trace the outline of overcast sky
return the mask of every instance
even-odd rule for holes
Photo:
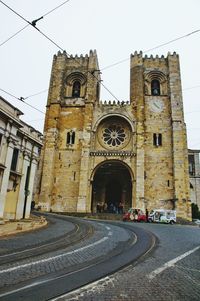
[[[200,35],[200,31],[162,47],[147,52],[147,50],[200,29],[200,0],[194,0],[114,0],[70,0],[65,4],[47,15],[37,23],[37,27],[69,54],[86,54],[91,49],[96,49],[102,74],[103,83],[119,100],[129,100],[129,92],[130,54],[141,50],[146,54],[160,55],[175,51],[179,54],[180,60],[185,119],[187,125],[188,141],[188,148],[200,149]],[[53,55],[60,50],[31,26],[27,26],[23,31],[7,42],[0,46],[0,88],[17,97],[26,97],[48,89]],[[27,20],[32,21],[44,15],[64,1],[60,0],[4,0],[4,2]],[[28,24],[21,19],[0,2],[0,18],[1,22],[0,37],[0,44]],[[23,120],[42,132],[43,130],[44,115],[0,90],[0,95],[24,112]],[[47,99],[47,92],[27,98],[26,102],[44,112]],[[101,87],[101,100],[113,100],[112,96]],[[104,69],[104,68],[120,61],[125,59],[123,63]]]

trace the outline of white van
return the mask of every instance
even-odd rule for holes
[[[176,223],[176,212],[175,210],[159,209],[154,209],[153,211],[152,209],[149,215],[148,220],[150,222],[167,223],[173,224]]]

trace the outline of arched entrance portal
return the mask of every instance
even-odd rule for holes
[[[118,161],[107,161],[100,165],[97,169],[94,176],[92,190],[92,199],[91,208],[92,212],[97,212],[97,205],[100,204],[103,211],[114,213],[118,213],[118,206],[121,201],[125,210],[132,206],[132,182],[130,172],[126,165]]]

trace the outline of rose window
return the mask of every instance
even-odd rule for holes
[[[119,150],[123,149],[129,144],[131,137],[131,130],[130,126],[127,121],[120,117],[114,116],[104,119],[99,126],[98,129],[97,135],[99,144],[104,148],[111,150]]]
[[[109,127],[104,129],[103,134],[103,139],[104,143],[105,143],[110,146],[118,146],[124,143],[126,136],[125,129],[120,126],[114,125],[110,125]]]

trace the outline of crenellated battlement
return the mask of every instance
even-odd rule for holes
[[[145,54],[143,57],[143,52],[141,51],[139,52],[135,51],[134,54],[131,54],[131,59],[135,60],[139,59],[146,60],[154,62],[159,61],[164,61],[170,57],[179,59],[179,55],[175,52],[171,53],[169,51],[166,57],[163,55],[159,56],[157,53],[154,57],[152,54],[150,55]]]
[[[152,56],[154,55],[149,55],[148,57],[147,53],[144,57],[144,60],[151,60],[155,62],[158,61],[162,60],[163,62],[166,58],[163,56],[165,55],[158,56],[160,55]]]
[[[167,56],[155,54],[157,55],[151,55],[153,54],[147,55],[148,54],[143,55],[142,51],[139,52],[135,51],[134,54],[131,54],[131,68],[140,67],[138,66],[151,70],[149,69],[155,70],[156,69],[161,71],[165,73],[168,69],[170,64],[171,65],[173,63],[178,64],[179,62],[179,55],[175,52],[172,53],[168,52]]]
[[[91,57],[97,57],[97,53],[96,50],[90,50],[89,55],[87,54],[83,55],[83,54],[78,55],[78,54],[73,55],[71,54],[72,55],[67,54],[67,52],[66,51],[60,52],[62,51],[58,51],[57,54],[54,55],[54,59],[58,58],[59,57],[63,57],[69,59],[87,59]]]
[[[130,102],[128,101],[124,102],[126,101],[118,101],[112,100],[112,101],[110,100],[108,101],[104,100],[106,101],[101,101],[99,102],[100,106],[111,106],[115,107],[114,106],[118,107],[122,107],[129,106],[130,104]]]

